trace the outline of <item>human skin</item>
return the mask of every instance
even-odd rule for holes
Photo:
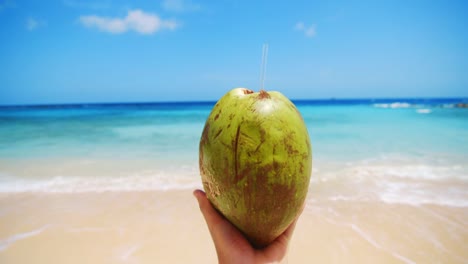
[[[201,211],[204,217],[215,246],[219,264],[243,263],[247,264],[274,263],[284,263],[287,255],[287,249],[297,221],[297,217],[286,230],[270,244],[263,248],[259,249],[254,248],[239,230],[218,212],[211,204],[202,190],[195,190],[193,193],[197,200]]]

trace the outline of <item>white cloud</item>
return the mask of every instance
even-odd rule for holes
[[[201,9],[200,5],[194,3],[189,0],[165,0],[162,2],[162,6],[166,11],[179,12],[188,12],[197,11]]]
[[[305,30],[305,35],[308,37],[314,37],[316,34],[316,25],[314,25],[316,24],[312,25]]]
[[[79,19],[82,24],[87,27],[95,27],[102,31],[109,32],[109,33],[118,34],[133,30],[141,34],[152,34],[162,30],[174,30],[179,27],[179,22],[172,20],[164,20],[155,14],[143,12],[142,10],[130,10],[125,18],[121,18],[101,17],[96,15],[82,16]]]
[[[300,30],[300,31],[304,30],[305,26],[303,22],[298,22],[297,24],[296,22],[295,29],[296,30]]]
[[[36,19],[32,17],[29,17],[26,21],[26,29],[30,31],[32,31],[40,27],[45,25],[45,22],[41,20]]]
[[[298,22],[294,27],[295,30],[298,31],[303,32],[306,37],[312,37],[316,36],[317,33],[316,28],[317,27],[316,24],[313,24],[309,26],[307,26],[302,22]]]

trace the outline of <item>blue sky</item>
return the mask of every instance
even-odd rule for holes
[[[265,86],[266,90],[277,90],[294,99],[320,98],[431,97],[468,97],[468,1],[330,1],[158,0],[151,1],[77,0],[25,1],[15,0],[0,0],[0,104],[23,104],[104,102],[216,100],[233,87],[246,87],[256,90],[260,88],[260,68],[263,43],[269,43],[269,49]]]

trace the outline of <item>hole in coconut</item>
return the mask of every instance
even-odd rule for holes
[[[244,91],[244,94],[251,94],[255,92],[253,91],[248,89],[244,89],[243,93]]]

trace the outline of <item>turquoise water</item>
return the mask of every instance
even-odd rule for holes
[[[197,155],[198,143],[203,126],[213,104],[209,103],[190,104],[178,103],[160,105],[156,104],[146,105],[131,104],[127,105],[110,105],[34,108],[0,108],[0,157],[6,158],[65,157],[90,156],[103,157],[152,157],[159,158],[179,156],[184,160]],[[459,108],[443,108],[438,105],[397,105],[390,109],[390,104],[319,104],[299,102],[298,107],[304,118],[311,136],[316,158],[348,160],[360,159],[393,153],[401,153],[406,155],[457,156],[468,157],[468,110]]]
[[[468,111],[464,109],[433,107],[435,106],[419,106],[400,108],[383,108],[372,105],[318,107],[308,106],[300,108],[303,113],[314,143],[316,156],[333,159],[350,160],[362,159],[391,154],[420,157],[435,158],[448,156],[452,157],[468,157]]]
[[[82,191],[116,190],[138,188],[156,189],[162,184],[165,189],[198,187],[200,181],[198,173],[198,144],[205,121],[214,103],[118,104],[12,107],[0,107],[0,191],[59,191],[80,190],[76,185],[83,185],[83,180],[89,188]],[[313,147],[314,169],[311,188],[315,188],[329,198],[338,196],[316,186],[326,186],[325,182],[343,183],[351,189],[372,178],[372,182],[366,184],[375,189],[368,196],[380,194],[398,189],[386,196],[389,202],[395,201],[387,197],[399,197],[408,192],[408,182],[417,181],[417,188],[435,188],[437,181],[455,181],[461,189],[452,190],[457,205],[468,206],[466,186],[468,179],[468,109],[454,106],[465,99],[441,99],[425,100],[405,99],[389,100],[300,101],[295,102],[308,127]],[[49,162],[60,168],[60,172],[44,169]],[[78,172],[84,167],[79,164],[87,164],[88,171],[81,176]],[[439,200],[447,201],[449,197],[442,196]],[[102,169],[102,164],[107,164],[106,170]],[[403,178],[406,186],[400,186]],[[119,181],[113,176],[119,174]],[[114,171],[110,164],[115,163]]]
[[[136,104],[126,106],[97,106],[72,108],[34,109],[11,109],[0,112],[0,157],[9,158],[62,157],[79,157],[83,156],[102,157],[146,157],[163,158],[168,155],[184,156],[192,155],[209,108],[196,106],[186,108],[170,107],[140,107]]]

